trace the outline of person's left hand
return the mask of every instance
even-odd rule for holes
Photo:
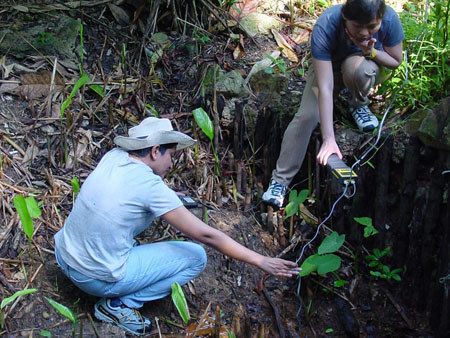
[[[374,45],[377,40],[373,37],[367,40],[362,41],[355,38],[346,27],[345,31],[347,35],[353,43],[361,49],[363,55],[365,56],[372,55]]]
[[[259,267],[266,272],[277,277],[286,277],[290,278],[294,276],[297,276],[301,269],[295,262],[284,260],[284,259],[268,257],[264,257],[264,258],[260,264]]]

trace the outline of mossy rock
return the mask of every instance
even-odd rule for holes
[[[80,21],[66,16],[59,16],[57,20],[41,20],[31,23],[27,23],[13,26],[5,30],[0,30],[0,35],[3,39],[0,45],[0,54],[7,54],[17,59],[21,59],[33,55],[41,54],[48,56],[57,56],[64,59],[78,59],[81,52],[76,50],[76,43],[80,33]]]

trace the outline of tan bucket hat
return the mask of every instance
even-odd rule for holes
[[[165,118],[149,117],[145,119],[138,125],[129,129],[128,133],[128,137],[124,136],[118,136],[114,138],[114,143],[124,150],[137,150],[146,148],[161,144],[177,143],[177,150],[179,150],[193,145],[196,141],[190,137],[178,131],[174,131],[171,123],[169,119]]]

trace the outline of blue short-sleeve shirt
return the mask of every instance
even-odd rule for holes
[[[344,22],[341,11],[343,5],[337,5],[331,7],[324,11],[317,21],[313,29],[311,40],[311,55],[316,59],[326,61],[332,61],[333,69],[338,69],[345,58],[355,53],[362,51],[346,37]],[[386,5],[386,12],[382,19],[381,27],[372,37],[376,39],[375,48],[381,51],[385,45],[387,47],[392,47],[401,42],[404,38],[404,34],[400,19],[395,11],[390,7]]]

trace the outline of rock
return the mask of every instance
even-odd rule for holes
[[[240,96],[246,96],[249,94],[248,91],[244,85],[244,79],[239,71],[233,70],[229,72],[225,72],[221,69],[219,65],[213,65],[208,68],[204,79],[203,84],[209,94],[212,92],[214,81],[214,71],[216,78],[216,92],[222,94],[227,97]]]
[[[216,88],[217,92],[225,95],[232,96],[248,96],[248,90],[244,86],[244,79],[239,71],[233,70],[220,76],[216,83]]]
[[[278,96],[281,95],[281,92],[286,91],[289,79],[285,74],[279,73],[270,74],[263,70],[254,74],[250,79],[249,83],[253,91],[257,94],[273,95],[274,94]]]
[[[281,23],[274,18],[264,14],[253,12],[247,15],[243,18],[242,18],[240,22],[240,26],[244,29],[247,34],[252,37],[256,36],[258,33],[268,35],[272,28],[279,29]]]
[[[348,337],[355,338],[360,336],[359,332],[360,330],[359,324],[350,308],[350,307],[346,301],[339,297],[336,297],[335,304],[337,312],[337,316]]]
[[[406,127],[409,133],[416,131],[419,138],[426,146],[439,149],[450,150],[450,97],[441,101],[438,107],[433,110],[428,109],[419,111],[413,115],[411,120]]]
[[[4,30],[0,30],[0,35],[3,39],[0,45],[0,55],[6,54],[11,55],[18,59],[37,54],[36,48],[42,55],[54,55],[60,58],[77,59],[79,54],[75,49],[77,39],[79,39],[80,21],[61,15],[56,20],[35,21],[32,25],[20,23],[20,25],[15,25],[10,28]],[[29,43],[33,44],[32,48]]]

